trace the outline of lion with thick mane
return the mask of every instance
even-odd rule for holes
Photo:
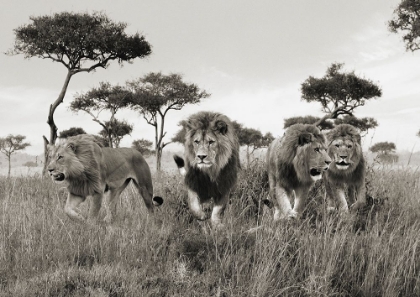
[[[346,199],[345,191],[347,186],[347,194],[348,200],[352,209],[358,209],[366,203],[365,172],[365,162],[362,151],[361,144],[361,136],[357,129],[353,126],[346,124],[340,124],[327,133],[328,143],[328,153],[333,161],[327,173],[324,177],[328,207],[330,211],[337,207],[340,212],[348,212],[349,208]]]
[[[325,137],[316,126],[307,124],[295,124],[287,129],[283,137],[275,139],[270,145],[267,152],[267,166],[270,190],[269,195],[275,208],[274,213],[274,220],[298,217],[304,211],[308,197],[309,189],[315,181],[321,179],[324,172],[328,169],[331,159],[328,155]],[[294,199],[294,207],[291,206]]]
[[[211,112],[199,112],[189,117],[184,126],[186,133],[184,146],[185,163],[182,157],[174,155],[174,159],[181,173],[185,176],[184,180],[188,190],[188,195],[189,207],[193,215],[200,221],[207,219],[206,213],[203,210],[202,204],[209,201],[212,197],[214,202],[211,217],[211,222],[214,227],[221,227],[221,217],[226,207],[231,189],[233,188],[237,180],[238,171],[240,167],[239,162],[239,147],[238,138],[235,130],[229,118],[223,114]]]
[[[68,192],[68,197],[64,209],[65,213],[72,219],[79,222],[87,221],[77,210],[77,206],[88,196],[92,197],[89,215],[90,220],[96,218],[99,212],[104,193],[108,194],[105,201],[106,211],[105,222],[110,223],[114,215],[117,199],[126,186],[132,181],[144,201],[149,212],[153,212],[154,206],[162,204],[164,200],[160,197],[153,197],[153,189],[150,168],[139,151],[129,148],[109,148],[100,146],[92,135],[83,134],[67,138],[57,146],[49,145],[49,158],[50,162],[47,168],[52,179],[55,183],[66,185]]]

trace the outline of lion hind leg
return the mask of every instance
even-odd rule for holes
[[[120,187],[115,188],[111,188],[106,192],[105,197],[105,202],[104,204],[106,212],[106,217],[105,215],[104,221],[109,224],[111,223],[116,213],[116,207],[117,201],[123,191],[127,186],[130,180],[131,179],[127,179]]]
[[[76,196],[70,193],[69,194],[65,204],[64,211],[72,220],[82,223],[84,223],[86,220],[78,211],[77,209],[78,205],[84,201],[85,197]]]
[[[96,193],[91,197],[89,213],[89,219],[96,219],[99,213],[101,206],[103,194],[101,193]]]

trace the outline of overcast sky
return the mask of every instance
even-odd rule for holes
[[[13,29],[30,22],[29,17],[47,15],[64,11],[83,12],[104,11],[112,20],[128,24],[127,32],[131,34],[137,32],[144,34],[152,46],[152,53],[147,59],[136,59],[133,64],[126,64],[122,67],[113,62],[107,70],[100,69],[93,73],[81,73],[72,77],[64,102],[56,109],[55,118],[59,131],[73,127],[83,127],[88,133],[98,133],[101,127],[82,111],[75,115],[67,109],[76,92],[84,92],[104,81],[122,85],[128,80],[136,79],[150,72],[182,73],[186,82],[195,83],[212,95],[200,104],[185,107],[182,111],[171,111],[167,114],[167,142],[179,128],[176,123],[193,113],[202,110],[218,111],[247,126],[278,136],[283,134],[283,119],[294,116],[322,115],[319,105],[306,103],[300,99],[300,84],[310,76],[322,77],[332,62],[345,63],[345,69],[372,80],[382,88],[383,96],[357,109],[355,116],[376,118],[380,126],[364,139],[364,148],[380,141],[395,141],[398,150],[420,150],[420,139],[415,135],[420,129],[420,52],[406,52],[401,36],[387,31],[387,24],[400,0],[316,0],[263,0],[259,1],[237,0],[221,0],[203,1],[193,0],[141,1],[75,0],[69,1],[55,0],[33,1],[3,1],[0,13],[1,24],[0,59],[0,138],[10,134],[23,134],[32,145],[25,150],[28,154],[41,154],[43,150],[42,135],[49,136],[49,127],[46,123],[49,105],[56,100],[65,78],[66,69],[63,65],[36,58],[24,59],[22,55],[8,56],[4,54],[14,43]],[[135,126],[132,135],[124,138],[121,145],[130,146],[132,141],[139,138],[154,139],[154,130],[137,113],[130,111],[119,111],[116,118],[126,120]],[[168,145],[167,150],[178,150],[178,146]]]

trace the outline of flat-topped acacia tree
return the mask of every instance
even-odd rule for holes
[[[62,12],[50,15],[35,17],[30,17],[31,23],[22,26],[14,30],[15,36],[15,42],[13,48],[8,51],[9,55],[23,54],[25,58],[35,57],[52,60],[61,64],[68,70],[60,93],[54,103],[50,105],[47,123],[50,127],[50,135],[49,140],[44,136],[46,164],[47,164],[47,143],[54,144],[57,138],[57,127],[54,121],[54,113],[57,107],[63,102],[71,77],[80,72],[90,72],[98,68],[107,68],[110,61],[117,60],[119,64],[126,62],[131,62],[136,58],[142,58],[148,56],[151,52],[151,45],[138,33],[131,35],[125,33],[127,23],[113,22],[103,12],[85,13]]]
[[[382,96],[382,89],[370,80],[358,76],[353,72],[344,72],[343,69],[344,64],[340,63],[333,63],[327,70],[325,75],[321,78],[316,78],[311,76],[302,83],[301,88],[302,99],[308,102],[319,102],[322,106],[322,111],[327,114],[314,124],[320,126],[325,121],[329,119],[336,119],[342,115],[348,115],[352,116],[355,109],[365,104],[367,100],[375,99]]]
[[[153,126],[155,131],[155,144],[156,166],[157,171],[161,171],[161,160],[163,148],[171,142],[165,143],[163,140],[166,134],[164,126],[167,113],[171,110],[181,110],[187,104],[195,104],[200,102],[201,100],[211,95],[205,91],[200,89],[197,85],[184,82],[181,74],[171,74],[165,75],[159,72],[155,73],[152,72],[136,80],[127,82],[127,86],[132,90],[133,94],[131,101],[131,107],[142,115],[149,125]]]

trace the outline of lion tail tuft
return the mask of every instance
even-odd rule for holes
[[[186,174],[185,163],[184,159],[181,157],[175,154],[174,153],[173,157],[176,164],[178,168],[180,173],[182,174],[180,175],[184,175]]]
[[[152,197],[153,205],[158,206],[162,205],[164,200],[163,199],[163,198],[159,196],[155,196],[153,198]]]

